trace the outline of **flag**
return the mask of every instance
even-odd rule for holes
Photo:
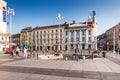
[[[7,22],[7,16],[6,7],[3,6],[2,8],[3,10],[3,22]]]

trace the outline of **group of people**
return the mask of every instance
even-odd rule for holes
[[[18,46],[12,46],[10,47],[9,47],[7,52],[11,55],[9,56],[15,57],[13,56],[17,56],[20,57],[21,55],[27,58],[27,50],[28,50],[27,46],[20,46],[22,47]]]
[[[11,55],[9,56],[16,57],[23,57],[27,58],[29,56],[35,58],[35,56],[38,60],[38,50],[32,50],[26,46],[16,46],[8,48],[8,51],[7,52]]]

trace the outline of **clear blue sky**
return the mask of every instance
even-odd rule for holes
[[[98,30],[98,34],[100,34],[104,32],[108,29],[112,27],[120,22],[120,0],[5,0],[7,3],[8,4],[7,7],[13,8],[15,11],[15,16],[13,18],[13,33],[19,33],[21,29],[25,28],[26,27],[32,26],[33,27],[40,26],[51,25],[58,24],[58,21],[56,19],[57,14],[60,13],[61,13],[64,18],[62,19],[61,23],[67,22],[69,23],[73,21],[74,19],[76,22],[80,22],[87,21],[89,13],[89,12],[91,9],[96,11],[96,16],[98,20],[98,24],[97,26]],[[8,15],[8,19],[9,21],[9,17]],[[9,30],[9,25],[8,28]]]

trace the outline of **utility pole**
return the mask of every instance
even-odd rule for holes
[[[60,50],[60,41],[61,43],[60,34],[60,22],[63,18],[63,17],[59,12],[56,18],[57,19],[59,23],[58,32],[58,50]]]
[[[9,16],[10,14],[10,42],[12,42],[12,16],[16,15],[15,14],[14,9],[8,8],[8,12],[7,10],[8,14]]]
[[[114,28],[113,37],[113,53],[115,53],[115,30]]]

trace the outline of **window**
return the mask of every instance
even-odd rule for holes
[[[85,41],[85,37],[82,37],[82,41],[84,42]]]
[[[68,32],[66,31],[65,33],[67,37],[68,33]]]
[[[48,42],[49,44],[49,40],[48,38]]]
[[[79,36],[79,31],[76,31],[76,35]]]
[[[74,36],[74,32],[72,30],[71,32],[71,36]]]
[[[91,42],[91,37],[87,38],[90,40],[87,41]]]
[[[98,38],[94,37],[94,41],[95,40]]]
[[[46,34],[46,31],[44,31],[44,34]]]
[[[58,30],[55,31],[58,32]]]
[[[4,40],[3,35],[1,39],[2,40]]]
[[[74,42],[74,38],[71,38],[71,42]]]
[[[82,44],[82,48],[84,51],[85,47],[85,44]]]
[[[52,32],[53,34],[53,29]]]
[[[78,38],[77,36],[76,41],[79,42],[79,37]]]
[[[56,44],[58,44],[58,39],[56,39]]]
[[[68,41],[67,37],[65,42],[69,42]]]
[[[37,34],[38,36],[38,31]]]
[[[85,30],[83,30],[82,33],[82,35],[85,35]]]
[[[33,32],[33,35],[35,35],[35,32]],[[23,37],[23,34],[22,35]]]
[[[41,45],[42,44],[42,40],[40,40]]]
[[[91,30],[90,31],[89,29],[88,34],[91,35]]]
[[[91,49],[91,45],[89,43],[88,48],[89,49]]]
[[[62,32],[62,29],[60,29],[60,32]]]
[[[53,39],[53,34],[51,36]]]

